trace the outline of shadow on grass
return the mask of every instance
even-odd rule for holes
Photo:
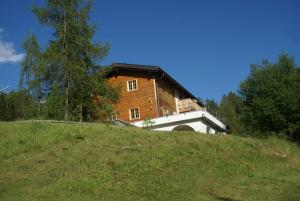
[[[215,200],[222,201],[239,201],[241,200],[237,199],[229,197],[222,196],[218,195],[215,193],[210,193],[210,194]]]
[[[223,201],[239,201],[239,200],[231,198],[225,197],[214,197],[218,200]]]

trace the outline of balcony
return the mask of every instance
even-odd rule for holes
[[[179,113],[189,112],[193,111],[197,111],[202,109],[200,105],[198,105],[196,100],[190,99],[183,99],[178,101],[178,107]]]

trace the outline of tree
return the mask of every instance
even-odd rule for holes
[[[7,110],[6,102],[5,98],[5,94],[1,92],[0,93],[0,120],[6,120]]]
[[[64,105],[63,98],[63,94],[57,87],[53,86],[52,89],[47,95],[46,101],[45,101],[43,109],[43,114],[45,118],[49,119],[53,119],[60,120],[64,119],[64,110],[63,112]]]
[[[25,41],[24,46],[27,55],[23,65],[21,84],[25,79],[29,88],[36,96],[51,102],[48,106],[53,105],[53,101],[57,101],[57,105],[51,109],[64,111],[64,120],[88,120],[89,116],[95,109],[92,100],[94,96],[99,96],[106,100],[103,104],[110,104],[116,101],[118,97],[117,93],[114,89],[107,86],[103,78],[104,68],[99,64],[108,53],[109,48],[108,44],[96,43],[91,42],[95,32],[95,26],[89,24],[89,15],[92,3],[87,0],[46,0],[45,7],[33,7],[33,12],[37,17],[40,23],[49,27],[53,30],[53,37],[49,42],[47,47],[41,52],[34,36]],[[54,111],[51,115],[58,114],[57,118],[61,118],[59,111]],[[58,98],[53,98],[53,94],[59,94]],[[109,108],[105,107],[101,104],[101,108]]]
[[[42,70],[40,64],[40,57],[41,55],[37,40],[35,36],[36,35],[31,34],[23,43],[23,47],[26,53],[26,55],[21,65],[20,80],[19,84],[20,88],[24,88],[28,87],[29,91],[33,91],[31,92],[38,98],[41,89],[40,82],[40,78],[42,74],[41,72]]]
[[[273,64],[265,60],[261,64],[253,65],[251,67],[251,72],[247,79],[240,84],[240,94],[245,106],[245,120],[249,129],[265,132],[271,131],[277,133],[282,133],[293,139],[300,139],[300,94],[300,76],[299,69],[292,58],[285,54],[281,54],[279,57],[277,62]]]
[[[38,117],[38,109],[37,104],[33,97],[25,90],[22,90],[18,91],[12,91],[8,93],[0,93],[0,120],[3,121],[10,121],[20,119],[26,119]]]
[[[207,110],[213,114],[215,114],[219,112],[219,108],[218,103],[217,103],[212,99],[206,99],[205,104],[205,108],[206,106]]]
[[[219,111],[221,115],[225,120],[226,125],[229,127],[231,132],[237,134],[244,132],[242,119],[243,111],[243,103],[241,97],[236,94],[232,92],[227,93],[229,94],[223,96],[220,103],[219,107]]]
[[[44,86],[46,81],[45,76],[45,70],[44,66],[42,62],[42,55],[35,35],[31,34],[23,43],[23,47],[26,53],[26,55],[21,65],[20,79],[19,84],[21,90],[26,90],[26,88],[34,100],[36,101],[39,106],[39,114],[41,114],[41,102],[45,93],[46,89],[42,87]]]

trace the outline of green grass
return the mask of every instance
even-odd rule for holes
[[[271,200],[300,200],[300,146],[278,138],[260,139],[231,136],[217,136],[187,132],[157,132],[133,128],[117,128],[109,125],[48,123],[34,122],[13,122],[11,123],[0,123],[0,200],[4,201],[69,200],[109,200],[121,201],[132,200],[136,201],[149,200],[193,201],[202,200]]]

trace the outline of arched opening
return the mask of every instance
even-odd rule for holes
[[[195,131],[191,126],[185,125],[179,125],[174,128],[173,127],[173,131]]]

